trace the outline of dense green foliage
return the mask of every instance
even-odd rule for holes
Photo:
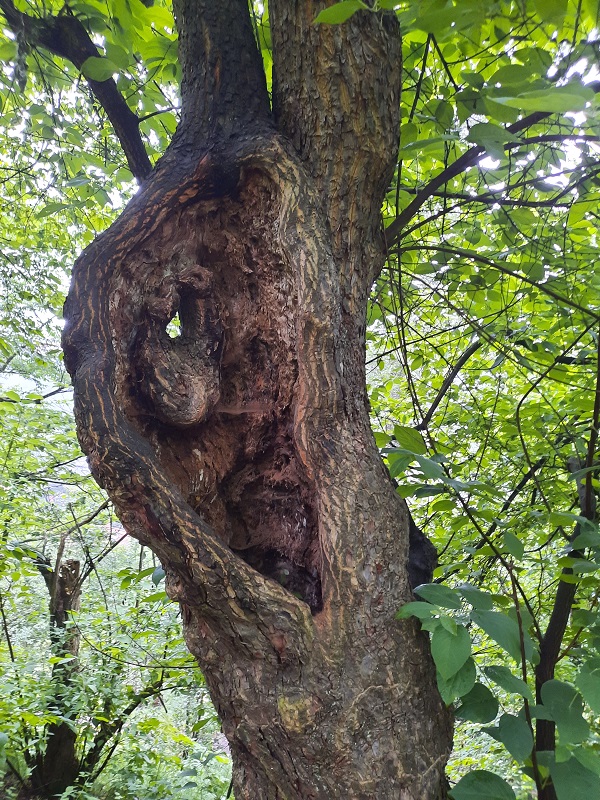
[[[404,59],[401,138],[397,174],[383,211],[390,257],[373,291],[367,338],[370,398],[377,441],[415,517],[439,549],[440,564],[434,580],[399,615],[415,614],[430,634],[442,696],[457,707],[459,726],[451,774],[454,800],[541,797],[550,775],[559,800],[600,796],[600,543],[596,508],[600,406],[600,292],[598,224],[600,153],[598,0],[431,0],[402,3],[380,0],[372,10],[359,0],[345,0],[320,15],[321,24],[341,24],[353,13],[395,8],[402,26]],[[179,700],[163,698],[169,713],[134,712],[105,771],[83,789],[100,797],[169,797],[196,770],[202,781],[210,745],[189,708],[206,707],[193,696],[173,608],[156,596],[160,574],[140,563],[129,542],[107,552],[119,536],[106,511],[83,524],[104,502],[82,467],[67,411],[68,391],[58,355],[60,303],[66,284],[65,264],[112,219],[136,186],[105,111],[83,78],[112,82],[135,113],[151,160],[163,151],[176,123],[178,70],[172,16],[164,5],[130,0],[92,0],[67,4],[100,49],[80,69],[7,24],[0,35],[0,180],[0,512],[2,563],[0,568],[2,696],[0,703],[0,767],[26,775],[45,746],[47,728],[62,714],[77,729],[83,753],[106,715],[115,720],[145,687],[173,688]],[[63,657],[51,640],[39,554],[54,562],[61,547],[90,570],[79,610],[71,622],[81,633],[79,663],[58,698],[53,688],[54,664]],[[256,35],[270,71],[268,10],[255,3]],[[17,2],[17,9],[41,16],[60,12],[62,3]],[[228,785],[218,771],[205,777],[209,783],[198,797],[224,796]]]

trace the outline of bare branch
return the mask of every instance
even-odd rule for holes
[[[440,389],[437,395],[423,419],[416,427],[417,430],[422,430],[426,428],[430,422],[437,408],[445,395],[450,388],[456,377],[464,365],[468,360],[482,345],[482,340],[475,340],[464,352],[459,358],[444,380]]]

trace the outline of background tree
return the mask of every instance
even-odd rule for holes
[[[170,592],[183,603],[189,645],[203,664],[238,762],[238,796],[385,796],[444,796],[441,769],[448,743],[444,724],[431,748],[418,738],[414,762],[406,763],[406,729],[424,736],[436,702],[424,650],[414,666],[414,629],[393,627],[392,612],[409,594],[404,572],[408,532],[369,437],[363,388],[362,318],[370,283],[376,279],[369,315],[369,357],[384,369],[370,377],[379,446],[444,557],[437,583],[418,590],[424,602],[406,605],[400,617],[418,616],[430,636],[444,703],[461,698],[459,718],[498,724],[485,730],[524,771],[520,794],[563,800],[597,794],[599,768],[594,746],[597,681],[595,469],[598,408],[596,237],[596,2],[380,3],[377,10],[352,0],[319,13],[321,6],[259,8],[248,18],[244,4],[219,11],[179,4],[183,115],[177,134],[151,176],[138,146],[140,130],[154,152],[161,151],[175,105],[172,22],[163,9],[132,2],[72,4],[63,12],[1,4],[14,31],[12,80],[22,80],[27,49],[58,57],[39,71],[29,55],[30,80],[65,86],[81,67],[102,114],[112,119],[133,173],[145,184],[123,216],[82,258],[76,268],[66,349],[76,376],[83,445],[132,531],[157,551],[170,574]],[[404,62],[400,159],[385,203],[387,264],[380,273],[379,203],[395,162],[400,60],[392,18],[380,9],[397,7]],[[74,207],[68,192],[101,183],[112,158],[108,139],[94,171],[81,160],[56,192],[60,211]],[[477,770],[462,777],[451,796],[514,797],[514,791],[492,772]],[[384,671],[403,676],[404,701],[391,697],[381,680]],[[387,730],[402,703],[404,731]],[[435,762],[423,785],[407,777]],[[257,44],[267,73],[265,93]]]

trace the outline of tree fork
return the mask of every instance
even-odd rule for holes
[[[64,358],[74,381],[77,429],[94,475],[107,490],[129,532],[157,553],[167,572],[167,590],[182,606],[186,642],[202,667],[233,752],[235,796],[239,798],[390,798],[437,800],[445,797],[444,769],[451,742],[450,718],[437,692],[426,639],[411,621],[395,622],[394,613],[411,595],[407,573],[408,517],[379,457],[370,429],[364,377],[364,333],[367,292],[384,259],[379,207],[396,158],[399,90],[399,40],[394,16],[360,13],[342,27],[313,27],[320,3],[272,3],[271,14],[276,75],[273,119],[245,0],[227,3],[176,1],[183,78],[181,124],[164,158],[122,215],[77,261],[65,310]],[[298,109],[290,99],[306,84]],[[323,102],[313,91],[327,87]]]

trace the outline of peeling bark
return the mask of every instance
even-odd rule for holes
[[[397,149],[400,49],[394,16],[360,13],[343,27],[312,27],[320,6],[309,2],[271,3],[276,81],[273,118],[244,0],[223,4],[179,0],[174,7],[181,33],[183,123],[154,174],[116,223],[87,249],[76,264],[66,308],[65,360],[73,379],[79,437],[97,480],[106,488],[129,532],[157,553],[167,572],[167,592],[181,604],[187,643],[203,669],[233,754],[236,798],[390,798],[438,800],[446,796],[444,769],[451,741],[450,718],[438,694],[426,639],[411,621],[395,622],[394,613],[411,595],[408,572],[409,517],[382,464],[370,430],[364,371],[365,311],[370,284],[384,261],[379,211]],[[178,335],[168,326],[176,317],[181,325]]]

